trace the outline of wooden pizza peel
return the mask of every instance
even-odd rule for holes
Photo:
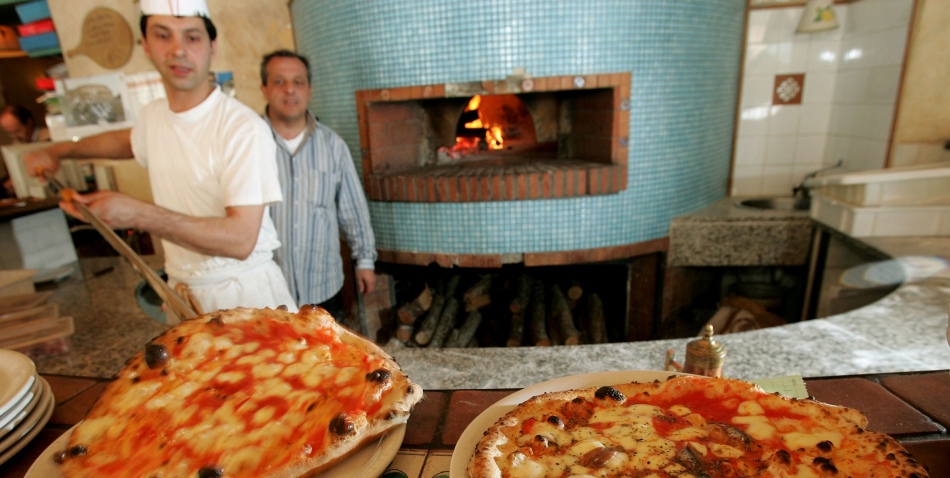
[[[127,259],[135,271],[139,273],[154,290],[172,312],[182,321],[195,318],[197,314],[155,271],[151,269],[139,255],[84,204],[71,198],[67,188],[48,170],[44,170],[41,175],[52,185],[56,192],[60,194],[62,199],[71,202],[82,214],[87,221],[93,226],[120,255]]]

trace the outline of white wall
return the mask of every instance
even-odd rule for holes
[[[731,195],[789,195],[793,186],[806,174],[843,158],[847,169],[874,169],[883,167],[886,160],[913,0],[864,0],[835,7],[842,27],[830,31],[806,34],[795,34],[802,6],[750,10]],[[774,77],[781,74],[805,74],[801,105],[772,105]]]

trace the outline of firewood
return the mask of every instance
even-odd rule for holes
[[[583,288],[577,280],[571,280],[569,287],[568,286],[566,297],[571,300],[576,301],[580,300],[584,292]]]
[[[480,308],[490,304],[492,299],[490,293],[493,276],[489,274],[481,277],[478,282],[467,290],[463,295],[463,299],[465,306],[465,311],[469,312]]]
[[[568,307],[572,312],[576,311],[583,295],[584,291],[581,285],[576,279],[572,279],[567,287],[565,295]]]
[[[409,342],[412,336],[413,326],[405,324],[400,324],[396,331],[396,337],[400,342],[407,343]]]
[[[590,342],[595,344],[608,343],[603,303],[597,293],[590,293],[587,299],[587,314],[589,322],[589,328]]]
[[[477,329],[481,322],[482,318],[480,313],[477,309],[473,311],[469,312],[461,327],[453,330],[458,332],[454,337],[450,334],[450,338],[445,342],[445,347],[461,347],[467,344],[474,336]]]
[[[446,301],[437,325],[428,346],[438,348],[443,346],[450,332],[455,326],[456,317],[459,307],[459,303],[457,299],[453,297],[449,297]]]
[[[521,345],[523,338],[525,317],[530,299],[533,286],[533,282],[530,276],[523,274],[518,279],[518,284],[515,297],[508,308],[511,312],[511,324],[507,346],[511,347]]]
[[[546,313],[546,305],[544,289],[544,285],[542,281],[536,280],[533,285],[529,308],[529,312],[532,337],[536,346],[548,346],[552,345],[547,332]]]
[[[563,339],[564,345],[575,345],[579,343],[579,333],[574,324],[572,315],[565,298],[560,288],[557,284],[552,284],[551,288],[551,315],[556,325],[556,329]]]
[[[457,347],[458,340],[459,334],[459,328],[453,328],[449,333],[443,345],[444,348]]]
[[[432,301],[432,293],[429,287],[425,286],[419,296],[418,296],[410,302],[400,307],[397,312],[397,316],[402,324],[413,325],[416,319],[430,308]]]
[[[461,280],[461,274],[454,274],[449,280],[445,286],[444,297],[453,297],[456,293],[459,284]]]
[[[519,312],[524,314],[531,296],[534,281],[532,277],[526,274],[523,274],[518,277],[515,296],[509,306],[509,310],[514,314]]]
[[[431,305],[420,325],[418,330],[415,335],[415,342],[421,345],[427,345],[431,339],[442,312],[446,300],[442,294],[436,293],[433,298]]]

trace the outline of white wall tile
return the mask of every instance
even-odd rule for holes
[[[870,70],[864,69],[853,69],[844,71],[838,72],[835,84],[833,98],[835,103],[858,103],[864,101],[868,85],[870,74]]]
[[[748,21],[746,43],[749,44],[763,43],[765,40],[765,36],[771,16],[774,10],[772,9],[758,9],[750,11]]]
[[[832,102],[837,74],[833,72],[817,72],[806,75],[802,101],[803,104],[809,104],[820,103],[827,104]]]
[[[772,106],[770,109],[770,119],[768,122],[768,131],[769,135],[797,135],[799,131],[799,126],[801,115],[801,109],[800,105],[788,105],[786,106]]]
[[[770,135],[767,140],[765,154],[765,165],[790,165],[794,162],[798,140],[797,135],[783,136],[776,136]]]
[[[792,174],[793,168],[791,165],[767,165],[764,167],[761,194],[787,196],[792,194],[793,182]]]
[[[769,50],[769,45],[765,44],[750,44],[746,48],[744,63],[744,75],[754,75],[773,74],[775,70],[775,65],[772,53]]]
[[[867,88],[865,94],[865,100],[874,103],[883,103],[894,104],[898,95],[898,91],[902,66],[884,66],[886,67],[876,68],[868,71],[868,79]]]
[[[868,104],[859,108],[860,114],[860,126],[859,135],[863,137],[871,139],[886,140],[890,137],[894,114],[894,105],[885,104],[881,105],[873,104]]]
[[[822,163],[825,153],[829,137],[825,134],[816,134],[814,135],[799,135],[796,147],[796,153],[794,163],[796,165],[817,165]]]
[[[747,107],[743,107],[740,113],[737,135],[740,138],[758,136],[764,136],[768,133],[769,123],[769,111],[771,106],[764,106]]]
[[[734,171],[733,178],[731,195],[738,196],[752,196],[761,194],[762,178],[764,167],[760,165],[756,166],[737,166]]]
[[[768,16],[765,31],[762,37],[762,42],[771,43],[785,41],[795,36],[795,32],[801,15],[802,8],[788,8],[772,9]]]
[[[833,71],[838,68],[839,58],[840,41],[836,40],[814,40],[809,43],[808,57],[805,72],[808,73],[826,71]]]
[[[771,104],[772,98],[772,92],[774,85],[774,76],[750,75],[743,82],[741,98],[741,104],[743,108],[757,106],[766,106]]]
[[[768,52],[772,57],[771,61],[773,66],[773,71],[777,73],[799,73],[804,72],[808,63],[809,47],[809,42],[805,39],[797,39],[793,41],[786,41],[779,43],[769,45]]]
[[[829,130],[832,106],[829,104],[800,104],[801,114],[799,129],[799,134],[814,134],[818,133],[826,135]]]
[[[863,0],[848,5],[848,13],[850,17],[849,26],[852,32],[859,33],[875,32],[904,26],[908,24],[913,7],[913,0]]]
[[[736,150],[735,163],[737,167],[742,166],[761,165],[765,163],[767,137],[745,137],[739,138],[736,144]]]

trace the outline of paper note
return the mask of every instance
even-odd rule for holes
[[[806,389],[803,379],[800,375],[790,375],[786,376],[747,380],[758,385],[767,392],[776,392],[792,398],[808,398],[809,395]]]

